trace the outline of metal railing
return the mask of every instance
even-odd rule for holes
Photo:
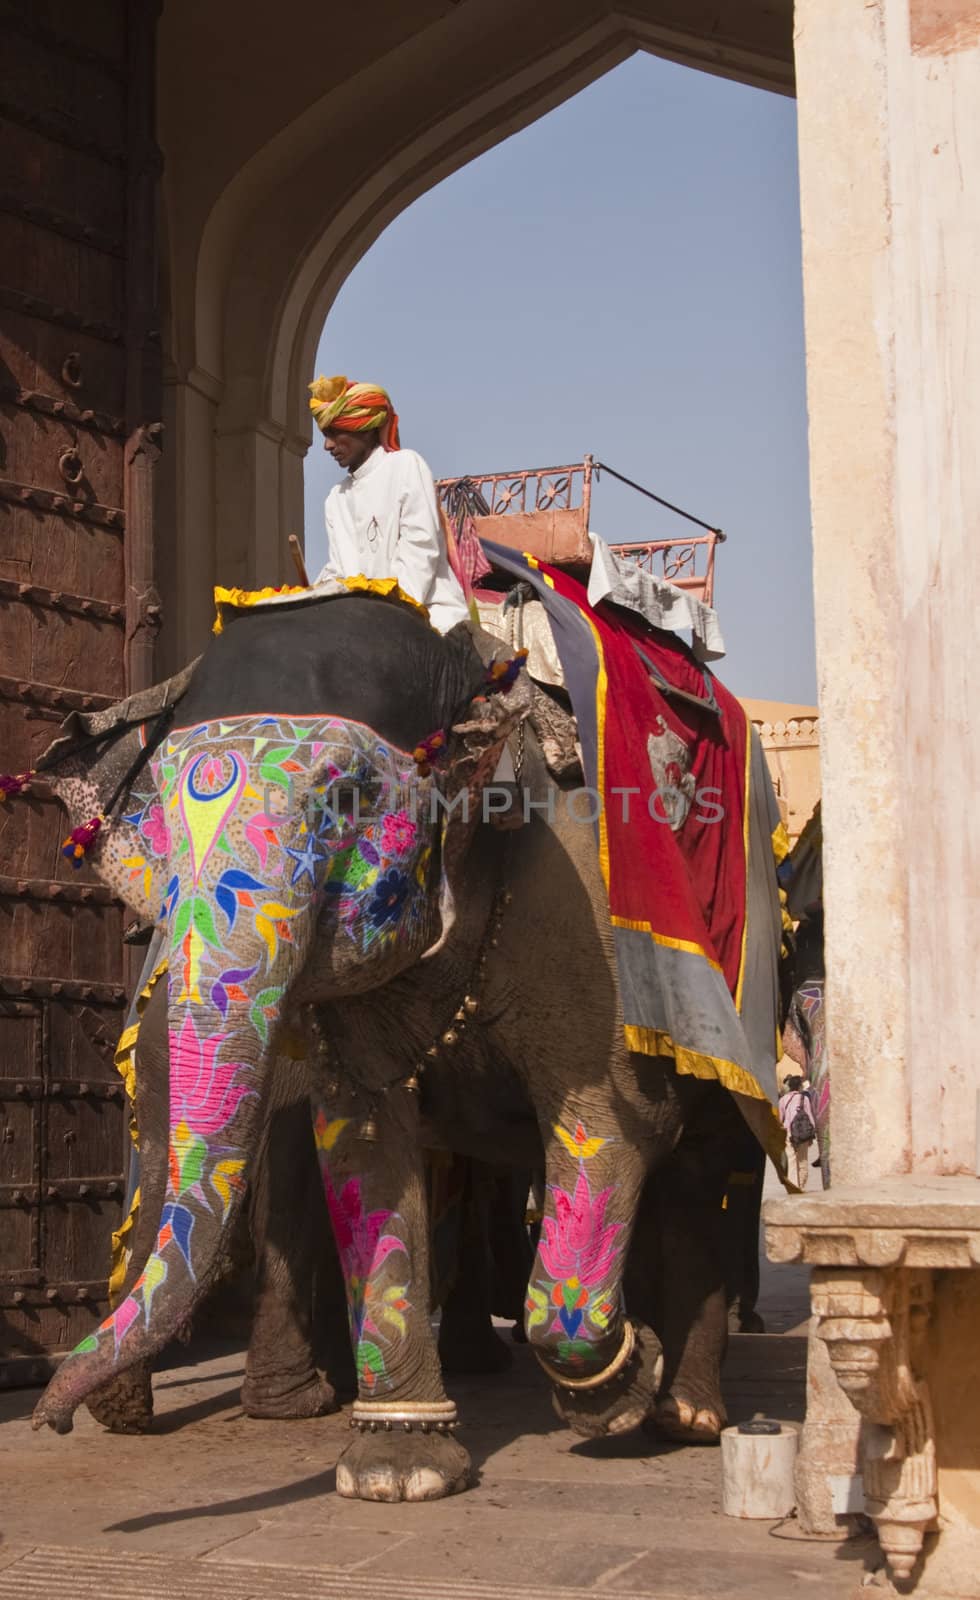
[[[582,510],[584,523],[588,526],[594,465],[592,457],[586,457],[584,461],[573,465],[468,476],[467,480],[482,497],[489,515],[497,516],[514,513],[535,513],[553,510]],[[443,504],[451,485],[458,480],[441,480],[437,486]]]
[[[580,464],[471,475],[465,480],[477,493],[491,518],[518,514],[528,516],[558,511],[579,513],[582,533],[581,550],[585,549],[590,519],[594,483],[604,471],[651,500],[705,531],[680,538],[609,543],[612,550],[619,556],[635,561],[642,569],[694,594],[709,605],[713,603],[716,546],[725,540],[725,534],[587,455]],[[436,485],[442,505],[447,509],[451,490],[461,479],[443,479]]]
[[[694,536],[682,541],[650,541],[642,543],[616,544],[610,545],[615,554],[633,560],[644,570],[690,592],[707,604],[712,606],[715,569],[715,553],[717,545],[725,537],[714,531],[702,536]]]

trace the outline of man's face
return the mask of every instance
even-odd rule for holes
[[[359,433],[333,428],[324,431],[324,448],[344,471],[353,472],[358,469],[377,446],[380,440],[379,430],[374,429]]]

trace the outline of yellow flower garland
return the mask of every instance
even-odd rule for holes
[[[301,586],[285,585],[277,588],[268,586],[256,591],[216,586],[213,593],[216,610],[213,632],[217,635],[223,631],[223,609],[239,610],[257,606],[283,596],[310,595],[314,590]],[[371,593],[407,606],[428,622],[429,609],[402,589],[395,578],[368,578],[362,574],[336,580],[351,593]]]

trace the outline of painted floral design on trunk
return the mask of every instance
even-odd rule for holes
[[[329,1155],[349,1119],[327,1120],[320,1112],[314,1130],[326,1198],[347,1289],[349,1314],[360,1392],[368,1395],[392,1387],[385,1354],[408,1333],[405,1312],[409,1310],[408,1283],[390,1282],[384,1267],[393,1254],[407,1255],[406,1244],[388,1228],[400,1220],[396,1211],[380,1209],[365,1211],[360,1177],[349,1176],[337,1191],[329,1167]]]
[[[616,1185],[593,1192],[586,1166],[609,1141],[588,1135],[580,1122],[572,1133],[557,1125],[554,1134],[579,1165],[575,1185],[571,1191],[550,1184],[554,1215],[544,1217],[537,1258],[543,1271],[529,1285],[526,1306],[528,1331],[544,1327],[556,1341],[556,1354],[564,1366],[579,1367],[595,1359],[595,1344],[606,1335],[619,1307],[619,1268],[621,1223],[606,1223],[606,1213]]]
[[[426,930],[430,842],[406,811],[405,797],[418,782],[412,757],[383,743],[366,727],[329,717],[248,716],[174,730],[154,754],[140,791],[129,797],[125,820],[147,854],[124,862],[125,870],[166,884],[159,916],[168,928],[171,1082],[169,1182],[155,1251],[131,1293],[76,1353],[111,1349],[115,1360],[136,1328],[145,1328],[160,1291],[177,1293],[179,1278],[196,1285],[209,1268],[217,1231],[244,1195],[251,1120],[290,979],[303,963],[318,919],[334,919],[335,936],[375,953]],[[387,1379],[385,1349],[405,1332],[406,1284],[377,1278],[389,1254],[405,1249],[388,1229],[392,1213],[364,1213],[356,1179],[334,1196],[325,1177],[343,1247],[359,1366],[368,1389]],[[330,797],[340,785],[382,795],[376,815],[340,816]]]

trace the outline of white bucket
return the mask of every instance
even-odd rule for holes
[[[767,1520],[777,1520],[790,1514],[796,1505],[793,1479],[799,1436],[795,1428],[763,1419],[724,1429],[721,1436],[722,1476],[723,1482],[722,1507],[725,1514],[734,1517]]]

